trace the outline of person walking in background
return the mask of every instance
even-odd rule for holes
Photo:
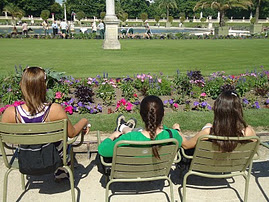
[[[58,34],[58,25],[56,21],[54,20],[52,24],[53,33],[53,37],[54,36]]]
[[[23,35],[28,35],[28,25],[25,21],[24,23],[23,21],[22,28]]]
[[[44,20],[42,23],[43,28],[45,36],[47,35],[48,31],[49,27],[48,29],[48,24],[47,20]]]
[[[92,33],[96,33],[97,32],[97,28],[95,20],[94,20],[91,26],[92,26]]]
[[[133,27],[129,27],[127,31],[127,37],[129,38],[133,38],[134,36],[134,32]]]
[[[103,39],[104,39],[104,37],[105,29],[104,24],[102,20],[101,19],[98,25],[98,27],[97,27],[100,32],[100,38]]]
[[[60,25],[62,36],[65,40],[66,36],[68,26],[66,22],[65,21],[61,21],[60,24]]]

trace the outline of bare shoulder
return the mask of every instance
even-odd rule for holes
[[[256,136],[256,132],[254,131],[253,127],[249,125],[249,126],[246,127],[245,132],[245,136]]]
[[[13,106],[11,106],[7,108],[4,112],[2,116],[2,117],[1,121],[7,123],[15,123],[15,107]]]
[[[51,106],[49,116],[51,121],[63,119],[65,119],[67,115],[66,114],[64,110],[60,104],[54,103]]]

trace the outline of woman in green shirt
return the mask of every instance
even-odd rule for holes
[[[98,146],[98,151],[101,156],[108,157],[113,157],[113,152],[114,146],[118,141],[123,140],[143,141],[156,140],[168,139],[170,136],[169,132],[162,127],[162,122],[164,114],[164,108],[162,100],[159,97],[151,95],[144,98],[141,103],[140,108],[140,114],[143,121],[145,125],[145,129],[141,131],[133,131],[123,134],[122,132],[116,131],[108,138],[107,138]],[[182,137],[177,130],[170,129],[173,138],[177,139],[180,148],[182,141]],[[156,147],[153,147],[153,150],[155,157],[159,157],[158,151]],[[127,131],[126,129],[122,131]]]

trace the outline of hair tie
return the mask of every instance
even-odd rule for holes
[[[231,92],[231,96],[232,95],[237,97],[237,94],[233,92]]]

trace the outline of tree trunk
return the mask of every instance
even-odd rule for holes
[[[221,27],[225,26],[225,22],[224,19],[225,15],[225,11],[220,11],[220,22],[219,23],[220,27]]]
[[[167,7],[167,21],[168,23],[169,15],[169,7]]]
[[[259,10],[261,2],[261,0],[258,0],[258,3],[256,8],[255,19],[255,23],[258,23],[259,17]]]

